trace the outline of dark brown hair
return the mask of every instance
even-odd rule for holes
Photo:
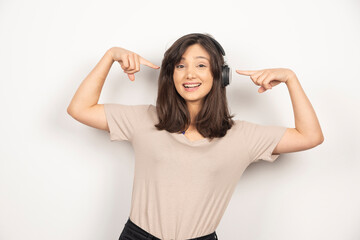
[[[207,51],[210,56],[210,62],[213,79],[213,85],[209,93],[205,96],[203,106],[195,118],[195,125],[197,130],[202,136],[211,140],[217,137],[222,137],[226,135],[227,130],[231,128],[234,123],[232,119],[234,115],[229,116],[226,94],[226,88],[221,86],[221,73],[224,62],[224,57],[210,38],[211,34],[191,33],[180,38],[174,42],[170,48],[166,50],[162,61],[158,83],[158,94],[156,104],[156,111],[160,122],[154,126],[159,130],[166,130],[172,133],[176,132],[180,133],[186,130],[191,123],[190,114],[187,108],[186,102],[177,91],[174,84],[173,76],[175,65],[179,63],[182,56],[188,47],[194,44],[200,44]]]

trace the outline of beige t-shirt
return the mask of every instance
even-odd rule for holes
[[[286,131],[286,127],[261,125],[241,120],[233,120],[237,123],[221,138],[216,138],[211,142],[206,138],[194,141],[190,141],[185,135],[177,133],[171,133],[165,130],[159,131],[154,125],[159,123],[155,105],[138,105],[104,104],[105,112],[110,132],[110,141],[129,141],[133,146],[135,157],[135,167],[130,216],[130,220],[146,231],[161,239],[170,240],[180,240],[189,239],[209,234],[215,231],[227,207],[237,183],[248,165],[260,159],[271,162],[277,159],[279,155],[271,155],[272,152]]]

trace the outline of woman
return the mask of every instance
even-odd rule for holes
[[[159,67],[135,53],[119,47],[110,48],[82,83],[73,98],[68,108],[68,113],[77,120],[87,125],[108,131],[111,141],[130,141],[135,151],[136,158],[132,201],[130,215],[121,234],[119,239],[182,239],[201,239],[206,240],[217,239],[216,229],[226,209],[239,178],[248,165],[261,159],[272,163],[282,153],[299,151],[312,148],[322,143],[324,138],[317,117],[294,72],[283,68],[248,71],[236,70],[239,74],[250,76],[255,85],[260,86],[258,92],[262,93],[283,82],[288,87],[294,111],[296,128],[260,125],[243,120],[232,120],[233,116],[229,115],[222,73],[224,64],[224,52],[220,45],[208,34],[193,33],[181,37],[165,52],[160,71],[157,102],[155,106],[151,104],[139,105],[107,104],[97,104],[106,77],[114,61],[118,61],[131,81],[135,80],[134,74],[139,71],[142,64],[155,69]]]

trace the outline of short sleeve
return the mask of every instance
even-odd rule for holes
[[[287,128],[282,126],[266,125],[262,125],[245,121],[243,121],[243,124],[245,136],[245,142],[246,142],[251,162],[256,162],[260,160],[264,160],[270,162],[274,162],[279,156],[279,154],[271,154],[285,133]]]
[[[142,123],[149,105],[130,105],[107,103],[109,104],[104,104],[104,109],[109,130],[110,140],[113,141],[132,141],[135,131],[141,127]]]

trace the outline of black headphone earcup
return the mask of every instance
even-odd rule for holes
[[[228,65],[223,65],[222,68],[222,87],[227,87],[225,86],[229,85],[230,81],[230,67],[229,69]]]

